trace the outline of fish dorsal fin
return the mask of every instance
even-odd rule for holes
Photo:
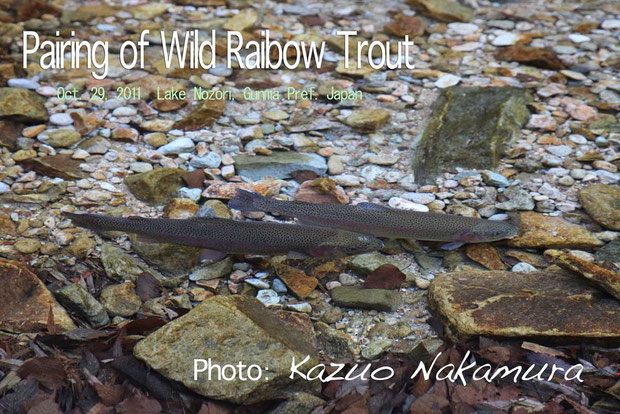
[[[373,210],[387,210],[390,208],[384,206],[369,202],[361,202],[363,203],[358,203],[355,207],[364,209]]]

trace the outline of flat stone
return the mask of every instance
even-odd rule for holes
[[[414,9],[419,11],[424,15],[443,22],[467,22],[472,20],[474,14],[474,10],[455,1],[447,0],[408,0],[408,4]]]
[[[403,37],[407,35],[412,39],[423,34],[428,25],[424,20],[418,17],[399,14],[393,19],[393,21],[384,27],[385,32],[398,37]]]
[[[48,144],[53,147],[58,148],[67,148],[78,142],[82,137],[80,133],[75,130],[71,129],[56,129],[58,130],[47,131],[39,135],[38,139]]]
[[[320,175],[326,174],[327,166],[325,159],[319,155],[310,153],[280,152],[275,152],[268,156],[239,155],[234,157],[234,164],[238,175],[254,181],[258,181],[265,177],[273,177],[278,179],[289,178],[291,173],[297,171],[312,171]]]
[[[292,293],[299,298],[302,299],[310,295],[318,285],[318,280],[313,277],[309,277],[303,270],[283,264],[276,264],[274,267],[277,275],[285,284]]]
[[[0,88],[0,119],[9,118],[18,121],[28,123],[36,123],[47,122],[49,118],[47,110],[44,105],[44,100],[36,93],[29,90],[18,88]]]
[[[402,298],[399,292],[391,290],[381,289],[364,289],[348,286],[340,286],[331,291],[332,300],[336,305],[345,307],[365,309],[372,309],[381,311],[394,312],[402,303]]]
[[[130,317],[136,314],[141,307],[142,303],[135,291],[135,284],[129,280],[120,284],[111,285],[104,288],[101,293],[101,300],[105,308],[111,315],[125,317]]]
[[[585,228],[568,222],[558,217],[554,217],[532,212],[521,212],[519,219],[519,234],[514,238],[507,241],[508,245],[513,247],[532,248],[558,248],[581,249],[590,249],[604,245],[603,243]]]
[[[61,331],[76,330],[76,326],[67,313],[57,302],[39,278],[30,270],[29,266],[24,263],[0,258],[0,281],[3,287],[0,291],[0,329],[12,332],[37,332],[46,331],[48,326],[48,319],[51,311],[56,328]]]
[[[133,195],[140,200],[154,205],[167,203],[175,196],[180,188],[183,187],[183,182],[181,177],[186,171],[174,168],[158,168],[148,172],[131,175],[125,178],[125,183]]]
[[[86,177],[87,173],[80,168],[81,161],[79,160],[72,159],[70,155],[64,154],[56,154],[56,155],[34,158],[26,160],[21,164],[35,171],[39,174],[53,178],[54,177],[59,177],[68,180],[78,180]]]
[[[381,266],[385,264],[391,264],[389,257],[378,252],[363,253],[365,254],[356,255],[348,264],[349,268],[350,268],[360,275],[364,276],[374,271]]]
[[[565,65],[552,50],[527,46],[508,46],[510,47],[499,48],[495,55],[498,60],[507,61],[513,61],[545,69],[558,70],[565,69]]]
[[[500,255],[497,249],[489,243],[476,243],[474,244],[468,244],[466,248],[466,253],[469,258],[482,265],[490,270],[505,270],[507,267],[502,260]]]
[[[149,270],[140,261],[127,253],[123,250],[108,243],[104,243],[101,247],[101,260],[105,270],[106,276],[113,280],[121,281],[125,280],[136,281],[140,274]]]
[[[99,327],[108,324],[110,320],[103,306],[85,289],[79,283],[75,283],[64,287],[56,291],[55,295],[58,301],[64,306],[84,319],[94,327]]]
[[[184,118],[175,123],[174,128],[176,129],[189,130],[198,130],[212,125],[222,114],[226,105],[226,100],[204,100]]]
[[[531,117],[526,106],[529,97],[524,90],[513,88],[498,88],[454,87],[443,90],[433,105],[433,114],[428,122],[422,135],[415,148],[413,167],[417,183],[432,183],[437,176],[447,170],[451,170],[458,166],[468,169],[482,170],[496,168],[508,145],[519,136],[522,125]]]
[[[582,205],[590,217],[602,226],[613,230],[620,231],[620,187],[616,185],[598,184],[593,184],[583,188],[579,194],[579,200]]]
[[[517,273],[506,271],[469,271],[437,275],[431,284],[428,295],[430,304],[439,312],[453,334],[464,340],[473,336],[512,337],[525,337],[541,340],[552,340],[570,343],[581,339],[587,341],[620,339],[620,304],[614,299],[592,287],[589,283],[578,276],[564,271],[547,270],[530,273]]]
[[[185,137],[181,137],[170,142],[158,148],[158,151],[165,155],[176,154],[191,152],[195,149],[195,145],[193,141],[189,138]]]
[[[545,257],[560,267],[569,271],[579,274],[616,298],[620,301],[620,274],[612,271],[605,268],[589,262],[571,254],[556,250],[546,250]]]
[[[372,109],[360,109],[355,111],[346,118],[347,125],[368,132],[374,131],[386,125],[390,118],[390,114],[387,110],[379,108]]]
[[[229,19],[222,25],[222,29],[232,31],[242,31],[248,29],[256,23],[258,19],[258,15],[255,10],[251,9],[245,9]]]
[[[254,298],[238,295],[211,297],[186,314],[170,322],[141,341],[134,347],[134,355],[167,378],[181,382],[195,392],[206,397],[241,404],[249,404],[282,397],[298,391],[308,390],[313,384],[299,377],[290,379],[293,358],[297,364],[309,356],[309,361],[298,370],[303,373],[318,363],[318,356],[313,346],[290,325],[286,324]],[[257,381],[242,380],[237,376],[229,381],[212,377],[210,381],[205,373],[197,375],[197,380],[193,379],[194,360],[211,358],[211,363],[222,367],[229,364],[235,366],[241,362],[246,365],[257,364],[264,372]]]
[[[131,233],[130,238],[132,246],[137,254],[147,263],[172,276],[180,276],[189,274],[200,262],[200,257],[201,249],[197,247],[188,246],[170,243],[158,243],[150,241],[144,241],[137,235]]]

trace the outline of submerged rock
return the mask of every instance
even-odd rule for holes
[[[103,306],[85,289],[79,283],[75,283],[64,287],[55,292],[55,296],[61,304],[78,315],[83,318],[94,327],[99,327],[108,324],[110,320]]]
[[[454,87],[443,90],[433,105],[433,114],[416,146],[413,164],[416,181],[420,183],[432,183],[437,176],[443,172],[458,167],[481,170],[495,168],[504,154],[506,147],[519,136],[521,126],[531,117],[526,106],[529,98],[525,90],[513,88]]]
[[[132,245],[137,254],[146,262],[150,265],[154,266],[164,272],[174,276],[185,275],[191,272],[198,264],[200,260],[201,248],[170,243],[160,243],[145,239],[132,233],[130,239]]]
[[[308,390],[314,384],[299,377],[290,378],[292,362],[299,363],[309,356],[308,361],[298,371],[305,372],[318,363],[316,350],[303,336],[292,331],[291,326],[284,323],[254,298],[237,295],[225,296],[216,296],[208,299],[189,312],[164,326],[136,345],[134,355],[168,378],[179,381],[192,390],[206,397],[242,404],[249,404],[286,396],[298,391]],[[263,373],[257,381],[242,380],[238,375],[229,381],[213,376],[209,380],[206,372],[198,373],[194,381],[194,359],[210,359],[212,365],[224,366],[229,364],[236,367],[241,363],[246,366],[257,365]],[[252,376],[256,375],[257,369],[251,369]]]
[[[47,330],[50,312],[53,316],[53,320],[58,330],[63,331],[74,330],[76,326],[65,310],[58,304],[53,296],[38,277],[23,263],[0,258],[0,281],[3,287],[0,291],[0,329],[13,332],[38,332]]]
[[[159,168],[148,172],[131,175],[125,178],[125,183],[133,195],[140,200],[152,204],[164,204],[172,199],[183,185],[182,175],[187,171],[174,168]]]
[[[82,161],[70,158],[72,156],[65,154],[57,154],[55,155],[28,159],[21,164],[35,171],[40,174],[51,178],[58,177],[67,180],[76,180],[87,177],[87,174],[79,167]]]
[[[620,231],[620,186],[615,185],[597,184],[593,184],[582,189],[579,194],[579,200],[590,217],[602,226],[613,230]]]
[[[525,212],[520,214],[519,221],[519,233],[515,238],[508,240],[508,245],[513,247],[532,248],[560,248],[583,249],[589,249],[601,246],[604,244],[585,228],[568,222],[558,217],[554,217],[532,212]]]
[[[23,122],[29,123],[40,122],[47,122],[49,117],[43,99],[36,93],[32,91],[20,88],[0,88],[0,118],[9,118]]]
[[[519,45],[501,48],[496,52],[496,59],[504,61],[513,61],[545,69],[560,70],[565,68],[564,64],[552,50]]]
[[[413,8],[417,10],[422,14],[443,22],[459,22],[457,21],[467,22],[473,19],[474,10],[469,7],[462,5],[458,2],[450,0],[408,0],[408,4]]]
[[[619,300],[620,300],[620,274],[616,273],[597,265],[584,260],[574,255],[556,250],[546,250],[545,257],[549,259],[562,268],[576,273],[588,279],[593,283]]]
[[[539,340],[552,339],[570,343],[579,339],[591,341],[596,339],[605,340],[620,339],[620,303],[594,288],[579,276],[562,271],[545,270],[537,272],[519,273],[504,271],[468,271],[438,275],[433,281],[429,290],[429,302],[441,315],[454,335],[462,339],[474,336],[527,337]]]
[[[312,171],[320,175],[326,174],[327,168],[327,164],[324,158],[319,155],[310,153],[276,152],[271,155],[267,156],[239,155],[234,157],[235,167],[238,175],[254,181],[258,181],[265,177],[272,177],[280,179],[289,178],[291,173],[297,171]]]
[[[402,303],[402,298],[399,292],[390,290],[380,289],[363,289],[355,287],[345,286],[334,288],[331,293],[334,303],[339,306],[366,309],[372,309],[391,312],[396,310]]]

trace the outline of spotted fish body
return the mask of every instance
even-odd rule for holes
[[[371,203],[362,203],[355,206],[323,203],[313,203],[294,201],[283,201],[267,198],[255,193],[243,190],[239,190],[236,196],[228,202],[229,207],[243,211],[261,211],[296,217],[302,223],[359,232],[386,238],[396,238],[467,243],[488,242],[514,237],[519,228],[512,223],[436,213],[417,212],[386,207]]]
[[[340,253],[351,254],[379,249],[383,246],[381,241],[371,236],[336,229],[279,223],[251,221],[239,221],[219,218],[201,217],[186,219],[144,218],[139,217],[119,218],[102,215],[63,213],[77,225],[99,232],[104,231],[119,231],[138,234],[163,242],[181,244],[229,253],[252,254],[263,254],[267,255],[293,252],[316,256],[326,256]]]

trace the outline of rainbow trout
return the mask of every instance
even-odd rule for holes
[[[291,201],[283,201],[267,198],[259,194],[244,190],[238,190],[236,196],[229,201],[228,206],[241,211],[260,211],[295,217],[303,224],[335,228],[386,238],[396,238],[451,242],[443,247],[451,250],[466,243],[487,242],[495,241],[516,236],[519,227],[511,223],[429,212],[417,212],[386,207],[366,202],[355,205],[348,205]]]
[[[105,231],[120,231],[145,236],[157,241],[193,246],[219,252],[243,254],[263,254],[268,255],[288,253],[290,252],[313,256],[329,256],[337,254],[353,254],[381,249],[384,243],[372,236],[336,229],[291,224],[253,221],[239,221],[228,219],[205,217],[196,217],[188,219],[144,218],[139,217],[119,218],[102,215],[62,213],[75,224],[98,232]]]

